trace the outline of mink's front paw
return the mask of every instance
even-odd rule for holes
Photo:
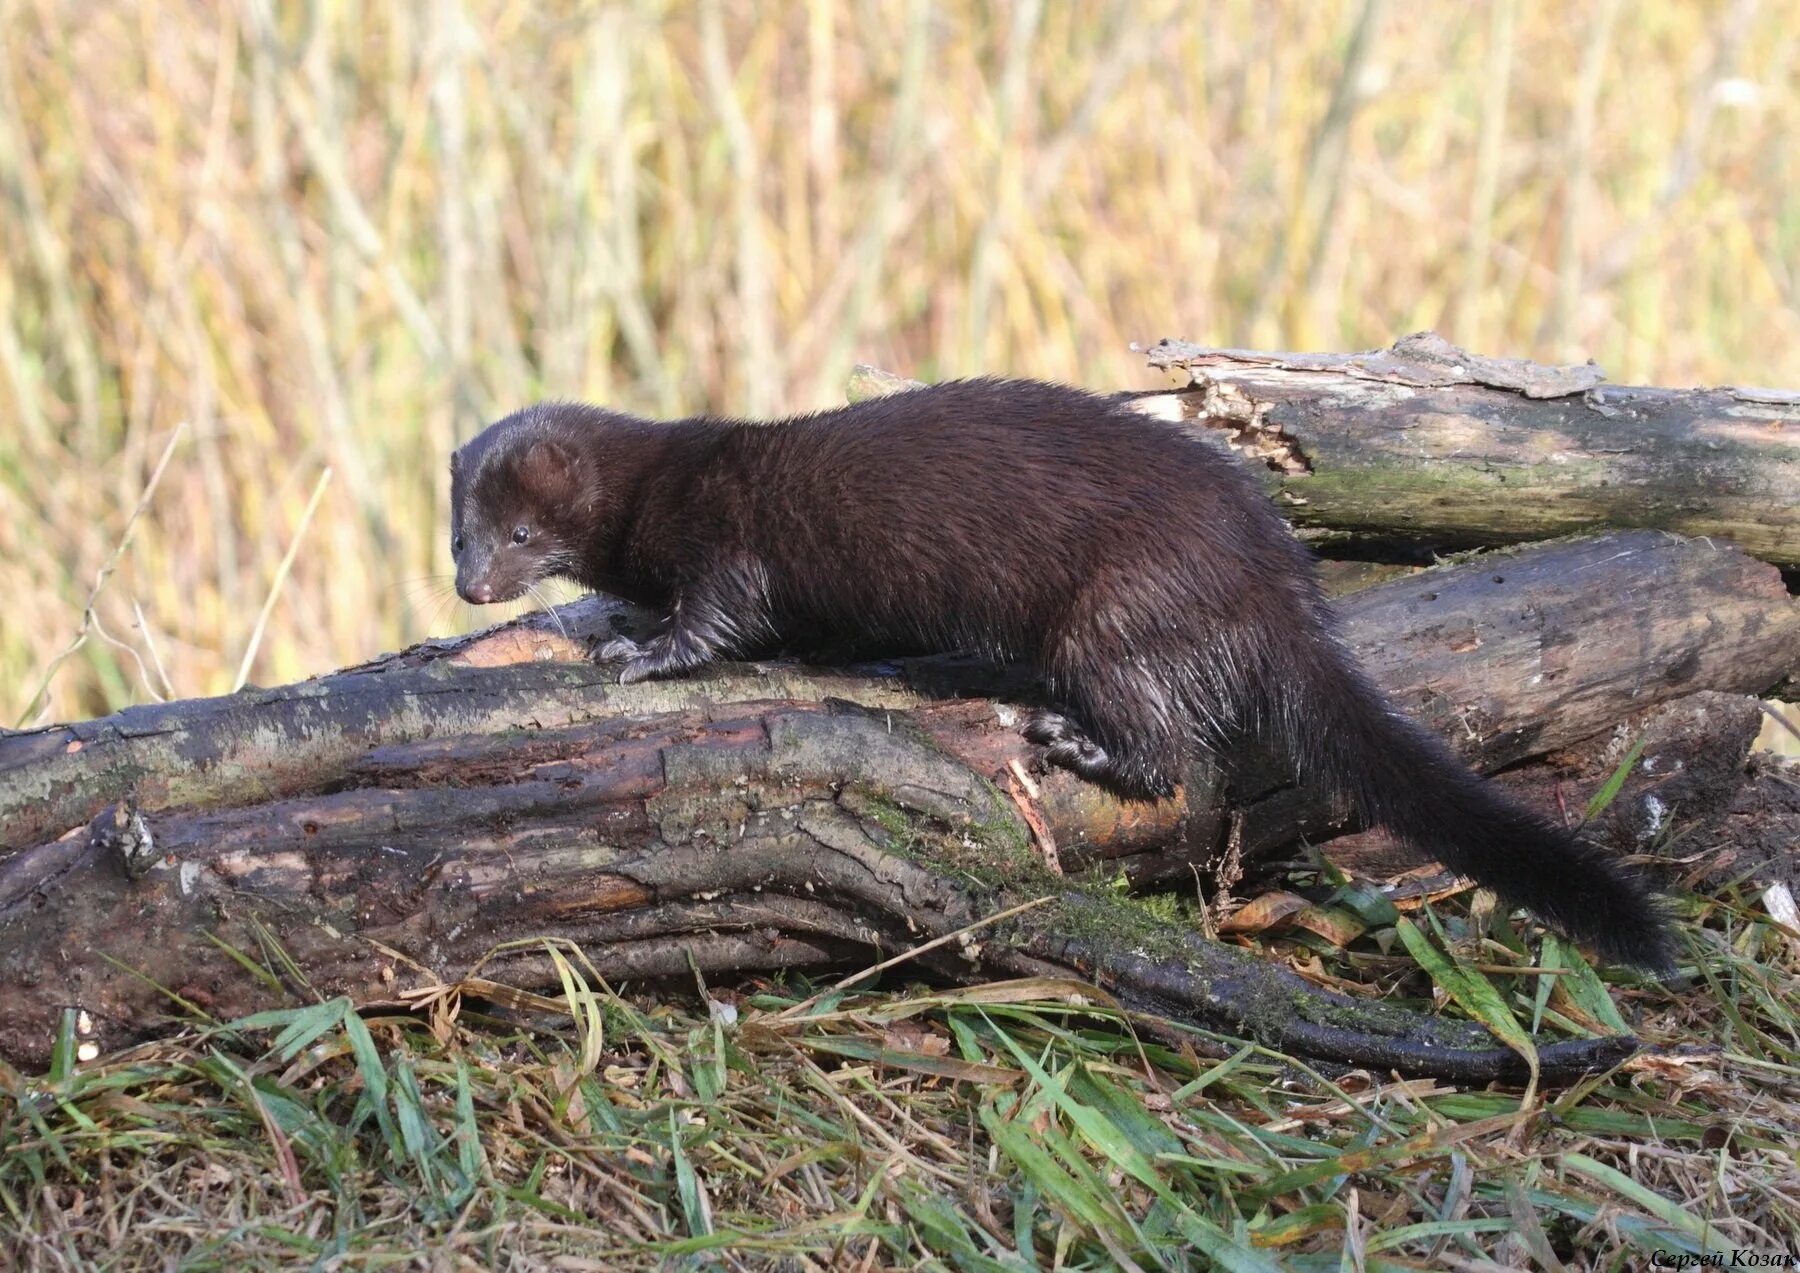
[[[655,676],[660,669],[660,660],[655,649],[656,642],[641,644],[628,637],[620,636],[611,640],[599,649],[596,656],[602,662],[624,662],[617,679],[620,685],[629,685]]]
[[[641,656],[645,648],[634,640],[625,636],[617,636],[598,649],[596,656],[597,660],[605,662],[629,660]]]
[[[629,685],[654,678],[663,672],[662,661],[650,654],[643,654],[627,660],[619,674],[618,681],[620,685]]]
[[[667,633],[641,644],[624,637],[614,638],[598,652],[601,660],[624,660],[618,678],[619,684],[626,685],[680,673],[691,665],[691,660],[683,660],[683,646]]]

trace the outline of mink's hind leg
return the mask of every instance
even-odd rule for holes
[[[1036,714],[1026,727],[1026,737],[1046,746],[1045,758],[1126,798],[1155,800],[1174,794],[1191,736],[1178,708],[1177,669],[1161,642],[1167,639],[1131,605],[1120,607],[1120,598],[1131,599],[1132,578],[1095,579],[1064,610],[1057,623],[1046,634],[1038,665],[1058,711]]]
[[[1158,749],[1149,737],[1135,738],[1128,733],[1116,735],[1122,740],[1110,750],[1068,715],[1042,709],[1032,714],[1021,731],[1027,740],[1045,747],[1044,760],[1073,772],[1126,798],[1152,800],[1166,798],[1174,793],[1180,756],[1173,748]]]
[[[1111,756],[1068,717],[1054,711],[1038,710],[1029,717],[1021,732],[1026,739],[1045,748],[1045,760],[1079,774],[1091,781],[1104,782],[1110,772]]]

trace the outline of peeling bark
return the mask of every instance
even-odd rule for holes
[[[1183,391],[1144,400],[1145,408],[1168,410],[1263,464],[1271,490],[1291,520],[1323,543],[1415,551],[1510,543],[1626,526],[1718,537],[1786,568],[1800,567],[1800,395],[1764,388],[1667,389],[1608,385],[1596,366],[1558,367],[1473,355],[1427,333],[1400,340],[1391,349],[1357,354],[1279,354],[1213,349],[1167,340],[1143,350],[1150,363],[1190,382]]]

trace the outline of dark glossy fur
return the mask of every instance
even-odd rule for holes
[[[617,642],[603,654],[627,658],[622,680],[677,674],[715,657],[779,645],[894,650],[973,650],[1034,665],[1058,711],[1038,714],[1026,732],[1054,760],[1129,797],[1165,797],[1194,747],[1220,752],[1249,735],[1276,745],[1306,775],[1350,796],[1368,820],[1617,960],[1661,970],[1671,966],[1671,937],[1646,883],[1619,862],[1505,798],[1384,699],[1338,640],[1309,557],[1249,474],[1225,452],[1103,397],[1045,383],[986,381],[954,382],[772,425],[700,418],[659,424],[576,404],[540,404],[496,423],[461,450],[452,465],[459,590],[467,599],[507,600],[551,573],[667,611],[667,629],[643,647]]]

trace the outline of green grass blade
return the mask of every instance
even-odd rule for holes
[[[1583,822],[1590,822],[1606,810],[1616,798],[1644,751],[1646,740],[1640,737],[1631,747],[1619,765],[1602,785],[1588,804],[1583,814]]]
[[[1486,976],[1477,970],[1458,963],[1442,952],[1409,919],[1403,918],[1396,924],[1396,930],[1411,956],[1455,1002],[1525,1060],[1530,1069],[1534,1087],[1538,1070],[1537,1050],[1503,998]]]
[[[672,1108],[669,1113],[669,1136],[677,1187],[677,1195],[689,1234],[696,1237],[706,1236],[713,1232],[710,1211],[702,1186],[683,1147],[677,1111]]]
[[[1563,1169],[1575,1172],[1629,1200],[1665,1224],[1690,1236],[1709,1249],[1726,1248],[1723,1238],[1702,1219],[1693,1215],[1689,1211],[1634,1180],[1623,1172],[1581,1153],[1569,1152],[1560,1158]]]

